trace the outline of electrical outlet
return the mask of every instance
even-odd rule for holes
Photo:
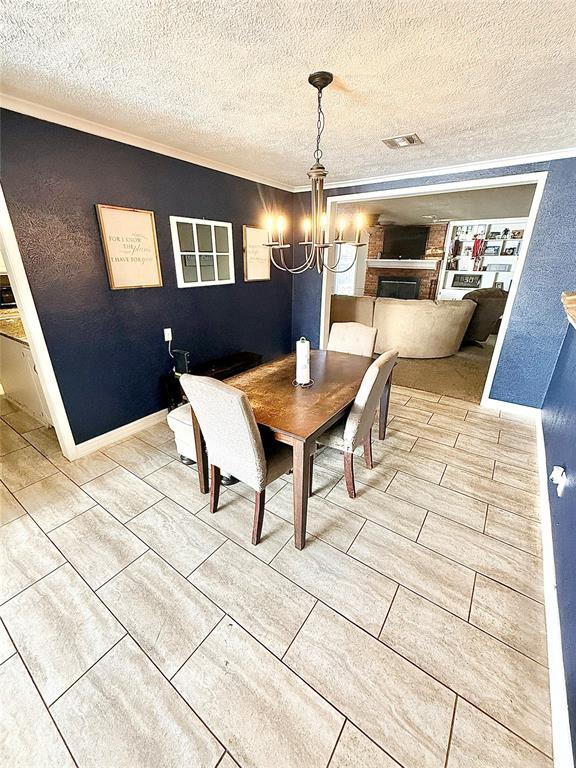
[[[164,340],[167,342],[172,341],[172,329],[170,328],[164,328]]]

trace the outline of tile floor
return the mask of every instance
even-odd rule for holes
[[[53,432],[2,402],[0,490],[0,760],[3,765],[44,768],[48,766],[250,768],[551,768],[551,737],[534,428],[462,400],[394,386],[387,440],[373,444],[376,466],[371,472],[356,460],[358,497],[350,501],[343,485],[341,456],[328,448],[317,456],[314,495],[310,502],[307,546],[301,553],[293,548],[291,475],[269,488],[262,544],[251,546],[251,492],[241,484],[223,490],[219,512],[211,516],[193,468],[180,464],[164,423],[71,464],[61,455]]]

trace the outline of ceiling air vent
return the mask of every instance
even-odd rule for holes
[[[386,138],[381,141],[390,149],[397,149],[421,144],[423,143],[416,133]]]

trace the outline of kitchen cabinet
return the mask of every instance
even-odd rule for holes
[[[25,411],[47,425],[52,424],[48,409],[28,344],[0,335],[0,380],[6,396]]]

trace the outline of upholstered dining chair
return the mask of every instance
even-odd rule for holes
[[[205,441],[210,467],[210,512],[215,513],[218,507],[221,479],[221,468],[225,467],[228,472],[255,490],[255,505],[252,535],[252,542],[255,546],[260,541],[264,516],[265,490],[268,485],[292,468],[292,448],[272,440],[264,441],[257,424],[251,406],[244,392],[213,378],[186,374],[180,377],[180,382],[197,419]]]
[[[377,333],[377,329],[373,327],[354,322],[345,322],[343,323],[334,323],[331,328],[328,341],[327,350],[354,354],[369,357],[373,356],[376,337]]]
[[[354,450],[362,445],[364,450],[364,458],[367,468],[373,469],[371,432],[379,402],[398,356],[397,350],[389,350],[378,357],[366,371],[353,404],[348,414],[327,431],[317,438],[317,443],[337,449],[344,453],[344,472],[347,491],[350,498],[356,497],[353,467]]]

